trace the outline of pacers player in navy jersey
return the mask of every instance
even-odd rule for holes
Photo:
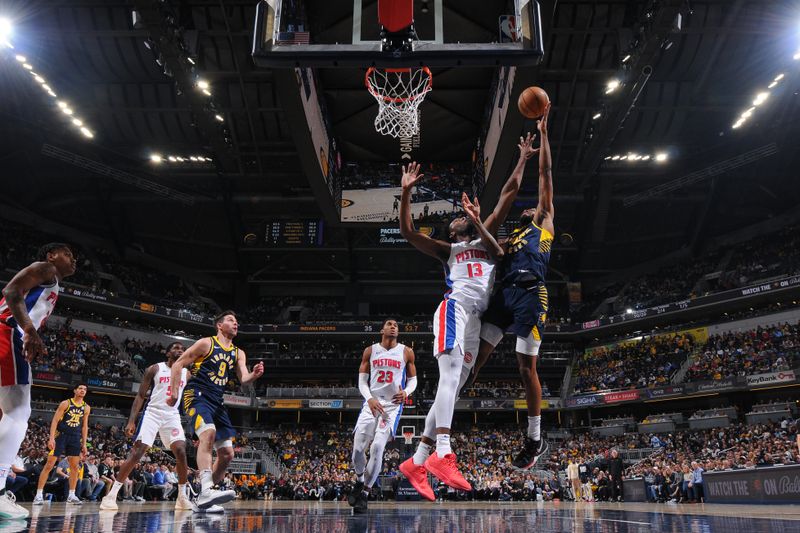
[[[547,128],[547,119],[550,107],[549,103],[542,118],[537,124],[540,136],[539,165],[539,197],[537,206],[523,211],[518,226],[512,233],[505,244],[505,255],[498,274],[496,286],[487,310],[482,319],[481,338],[478,360],[473,371],[473,378],[502,339],[505,330],[510,330],[517,336],[516,351],[522,381],[525,388],[528,411],[528,429],[524,447],[511,462],[517,469],[530,469],[548,449],[547,442],[541,438],[540,417],[542,391],[536,367],[548,305],[548,297],[545,281],[554,234],[554,216],[551,159]]]
[[[216,335],[198,340],[172,365],[170,384],[180,383],[182,368],[189,368],[191,375],[183,393],[182,404],[184,413],[190,417],[192,427],[200,442],[197,451],[197,464],[200,471],[201,491],[196,500],[197,510],[204,511],[212,506],[232,500],[235,496],[235,491],[214,490],[213,486],[223,480],[234,453],[232,439],[235,435],[235,431],[223,402],[223,396],[232,371],[236,372],[240,382],[244,384],[251,382],[263,375],[263,363],[259,362],[250,372],[247,368],[245,352],[232,343],[238,332],[238,323],[234,311],[225,311],[215,318]],[[176,389],[166,402],[173,407],[178,401]],[[218,453],[212,469],[212,447]]]
[[[84,400],[88,389],[85,384],[78,384],[74,389],[74,397],[61,402],[51,421],[50,435],[48,445],[51,451],[46,463],[39,476],[37,493],[33,501],[34,506],[44,504],[43,495],[43,490],[53,467],[62,455],[66,455],[69,463],[69,489],[67,504],[81,505],[81,500],[76,496],[75,491],[78,479],[79,460],[87,454],[88,420],[91,410]]]

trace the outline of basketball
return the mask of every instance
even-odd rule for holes
[[[520,95],[518,101],[518,107],[521,114],[529,119],[537,118],[543,115],[546,106],[549,102],[549,98],[546,92],[539,87],[533,86],[525,89]]]

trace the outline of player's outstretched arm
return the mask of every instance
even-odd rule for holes
[[[419,173],[420,165],[415,162],[411,162],[407,167],[403,166],[403,175],[401,179],[402,192],[399,213],[401,235],[411,244],[420,251],[441,260],[446,261],[450,254],[450,244],[430,237],[416,230],[413,223],[410,206],[411,190],[421,179],[424,175]]]
[[[182,369],[187,368],[195,362],[200,357],[209,354],[212,346],[211,340],[208,336],[197,341],[182,354],[171,366],[170,383],[168,390],[167,404],[173,406],[177,404],[178,400],[177,395],[172,395],[173,384],[180,384],[182,375]]]
[[[406,398],[413,394],[417,387],[417,375],[415,363],[415,355],[413,349],[405,346],[404,355],[406,363],[406,374],[407,378],[405,388],[398,391],[398,393],[393,396],[393,403],[398,404],[403,404]]]
[[[134,401],[132,405],[129,417],[125,427],[125,434],[128,438],[132,437],[135,431],[136,423],[137,418],[146,400],[147,395],[154,382],[154,378],[158,368],[158,364],[153,364],[147,368]]]
[[[57,271],[54,265],[48,262],[36,262],[18,272],[5,287],[2,292],[14,319],[23,332],[23,351],[27,361],[31,362],[34,358],[48,354],[46,348],[28,314],[24,296],[32,289],[40,285],[50,284],[57,280]]]
[[[547,129],[550,106],[549,102],[541,119],[537,122],[537,126],[540,136],[539,167],[539,201],[534,222],[540,225],[544,220],[548,219],[552,220],[554,216],[553,195],[552,166],[552,160]]]
[[[511,209],[520,189],[524,173],[525,166],[528,160],[540,150],[532,147],[532,144],[535,139],[535,135],[528,133],[525,138],[520,137],[518,146],[520,153],[518,161],[508,180],[501,191],[497,204],[492,213],[489,214],[484,223],[490,233],[496,234],[500,225],[505,221]]]
[[[57,409],[52,418],[50,428],[48,446],[52,451],[55,447],[55,438],[58,424],[61,420],[69,405],[69,401],[64,399],[59,405]]]
[[[498,243],[492,234],[488,230],[480,218],[480,207],[477,195],[471,203],[466,193],[462,193],[462,205],[467,215],[476,227],[483,243],[492,259],[499,261],[504,257],[504,250]]]
[[[243,349],[238,349],[237,358],[237,368],[236,366],[237,375],[241,383],[244,384],[254,381],[263,375],[264,369],[263,360],[254,366],[252,371],[248,371],[246,364],[246,355]]]

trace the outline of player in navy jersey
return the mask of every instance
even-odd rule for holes
[[[47,460],[39,476],[37,492],[33,502],[34,506],[44,504],[43,491],[51,470],[62,456],[66,456],[69,463],[69,491],[66,503],[76,505],[83,503],[75,494],[78,478],[79,460],[87,455],[88,421],[91,410],[85,399],[88,389],[87,385],[81,383],[75,386],[73,398],[61,402],[54,415],[51,424],[48,445],[51,451]]]
[[[235,490],[216,490],[212,487],[223,480],[234,453],[232,439],[235,435],[235,431],[223,402],[223,397],[231,372],[235,371],[242,385],[251,382],[263,375],[263,362],[256,364],[251,372],[247,369],[245,352],[232,343],[238,332],[238,323],[234,311],[224,311],[213,320],[217,331],[215,336],[202,338],[193,344],[172,366],[171,384],[180,383],[182,368],[188,368],[191,376],[183,392],[182,403],[183,411],[190,418],[192,428],[200,441],[197,451],[197,464],[200,471],[201,491],[196,500],[197,510],[205,510],[216,504],[232,500],[235,496]],[[176,390],[166,402],[172,407],[179,401]],[[212,469],[212,447],[218,453]]]
[[[547,443],[541,436],[540,428],[542,391],[536,368],[540,345],[548,308],[548,297],[545,281],[554,235],[554,215],[551,158],[547,127],[549,103],[542,118],[537,124],[540,135],[539,166],[539,195],[537,207],[523,210],[518,226],[505,243],[505,256],[500,268],[499,280],[482,321],[480,348],[472,379],[502,339],[505,330],[509,330],[517,336],[516,352],[522,381],[525,388],[528,411],[528,429],[524,448],[515,457],[511,464],[519,469],[530,469],[548,449]]]
[[[0,410],[2,414],[0,421],[0,519],[27,518],[30,512],[15,503],[14,495],[5,488],[7,474],[25,436],[31,411],[31,375],[30,362],[37,357],[46,355],[47,351],[38,331],[52,312],[58,298],[60,281],[76,272],[76,260],[69,245],[62,243],[50,243],[39,249],[38,260],[17,273],[2,291],[3,297],[0,301]]]

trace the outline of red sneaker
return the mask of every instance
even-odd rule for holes
[[[472,490],[470,483],[462,476],[458,469],[455,454],[451,453],[440,458],[435,452],[425,462],[425,469],[439,479],[449,486],[458,489],[468,491]]]
[[[428,482],[427,475],[427,471],[424,466],[413,464],[413,458],[409,458],[400,465],[399,469],[423,498],[431,501],[435,501],[435,496],[433,491]]]

